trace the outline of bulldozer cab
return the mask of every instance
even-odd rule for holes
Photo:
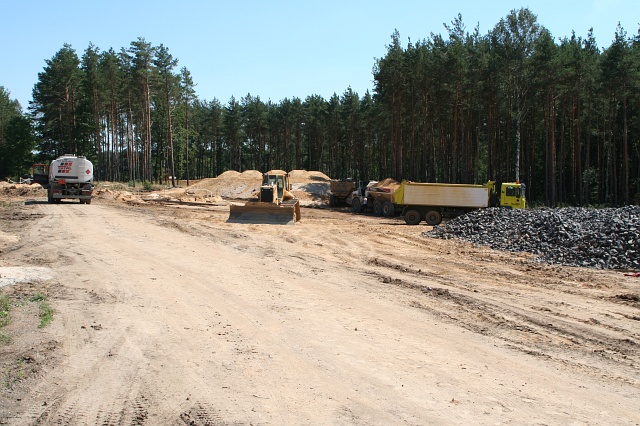
[[[269,174],[265,174],[263,185],[268,186],[273,186],[277,188],[277,199],[282,200],[284,194],[285,182],[285,176],[283,175]]]
[[[227,222],[234,223],[275,224],[293,224],[301,219],[299,200],[295,198],[291,192],[292,186],[290,182],[288,173],[278,170],[274,170],[264,173],[259,198],[255,201],[249,201],[244,206],[230,204],[230,215]]]

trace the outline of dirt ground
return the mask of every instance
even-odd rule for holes
[[[0,292],[11,300],[10,323],[0,330],[0,384],[0,424],[199,425],[281,424],[338,425],[513,424],[640,425],[640,278],[624,276],[623,272],[541,265],[531,255],[504,253],[458,241],[429,239],[421,235],[429,226],[406,226],[401,219],[352,214],[346,209],[326,209],[325,178],[316,174],[294,183],[303,201],[302,221],[292,226],[226,224],[229,202],[215,182],[197,182],[191,195],[188,187],[141,195],[113,185],[100,188],[91,206],[68,201],[49,205],[43,193],[0,190],[0,287]],[[52,323],[40,329],[35,295],[44,295],[55,311]],[[234,196],[246,198],[251,191],[239,188]]]

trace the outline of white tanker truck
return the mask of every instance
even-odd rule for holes
[[[78,199],[81,204],[90,204],[92,199],[93,186],[93,164],[83,156],[77,156],[69,154],[65,154],[52,161],[50,165],[42,164],[35,164],[33,167],[33,174],[34,182],[39,183],[48,190],[48,203],[56,203],[63,199]]]

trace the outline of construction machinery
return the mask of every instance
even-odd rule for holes
[[[330,207],[334,207],[342,204],[346,204],[348,199],[351,195],[355,188],[355,182],[351,179],[345,179],[341,180],[330,180],[330,187],[331,195],[330,193],[329,203]]]
[[[33,182],[38,183],[48,191],[48,203],[57,203],[64,199],[77,199],[82,204],[90,204],[94,187],[93,180],[93,164],[83,156],[78,156],[71,154],[65,154],[52,161],[49,165],[45,164],[33,164]]]
[[[45,188],[49,181],[49,164],[38,163],[32,165],[32,182],[39,184]]]
[[[353,191],[352,195],[347,199],[347,203],[352,206],[352,211],[356,213],[361,213],[367,210],[371,211],[376,216],[382,216],[384,203],[392,200],[393,187],[383,186],[389,182],[387,180],[383,181],[363,181],[357,190]]]
[[[252,199],[243,205],[230,204],[230,214],[227,222],[232,223],[271,224],[293,224],[299,221],[301,217],[299,200],[295,198],[291,192],[292,188],[289,173],[281,170],[272,170],[263,174],[263,180],[260,188],[259,197],[256,199]]]
[[[513,183],[498,183],[490,181],[483,185],[455,184],[429,183],[416,183],[409,181],[403,181],[398,189],[392,192],[392,200],[385,201],[382,207],[384,216],[393,216],[396,212],[400,211],[406,223],[412,225],[418,224],[423,220],[429,225],[434,226],[440,224],[443,217],[454,217],[477,209],[489,207],[526,208],[525,185],[519,182]]]

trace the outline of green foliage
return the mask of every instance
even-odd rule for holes
[[[22,114],[20,106],[18,102],[10,99],[10,93],[0,86],[0,179],[9,177],[15,179],[24,174],[30,174],[30,169],[33,158],[32,151],[35,146],[35,139],[30,121]]]
[[[607,48],[599,48],[591,30],[586,37],[554,37],[527,7],[511,11],[486,34],[467,30],[461,15],[455,16],[444,35],[431,33],[428,38],[403,45],[400,34],[395,30],[384,56],[375,60],[373,68],[374,93],[357,94],[349,88],[327,100],[315,95],[266,103],[257,96],[232,97],[226,104],[198,99],[190,72],[184,66],[177,72],[178,62],[164,45],[154,46],[141,37],[119,52],[90,45],[80,59],[68,44],[53,56],[37,79],[32,110],[40,140],[37,148],[44,156],[68,152],[84,153],[96,164],[96,179],[125,182],[142,182],[145,189],[171,175],[183,180],[213,177],[227,170],[309,169],[322,171],[334,178],[379,179],[389,178],[458,183],[482,183],[489,179],[507,181],[521,178],[527,185],[529,202],[556,206],[560,204],[626,204],[640,191],[640,35],[629,38],[623,28],[617,28],[614,42]]]
[[[39,309],[39,314],[40,322],[37,328],[43,328],[47,326],[53,319],[55,311],[47,302],[47,296],[41,293],[37,293],[28,299],[31,302],[38,303]]]
[[[86,128],[84,120],[78,121],[79,105],[81,98],[79,90],[83,74],[79,66],[80,61],[74,49],[66,43],[50,60],[46,60],[46,66],[42,72],[38,74],[38,81],[33,90],[33,102],[31,106],[32,112],[37,119],[37,128],[40,138],[39,150],[44,154],[52,158],[65,153],[77,153],[90,152],[89,140],[85,138],[83,132]]]
[[[55,311],[46,301],[39,302],[39,312],[40,322],[37,328],[43,328],[47,326],[53,319]]]
[[[0,328],[6,326],[9,322],[9,315],[11,306],[10,305],[10,300],[8,296],[0,294]]]
[[[30,297],[29,300],[31,302],[39,302],[46,301],[47,299],[46,295],[45,295],[41,293],[36,293],[36,294]]]

